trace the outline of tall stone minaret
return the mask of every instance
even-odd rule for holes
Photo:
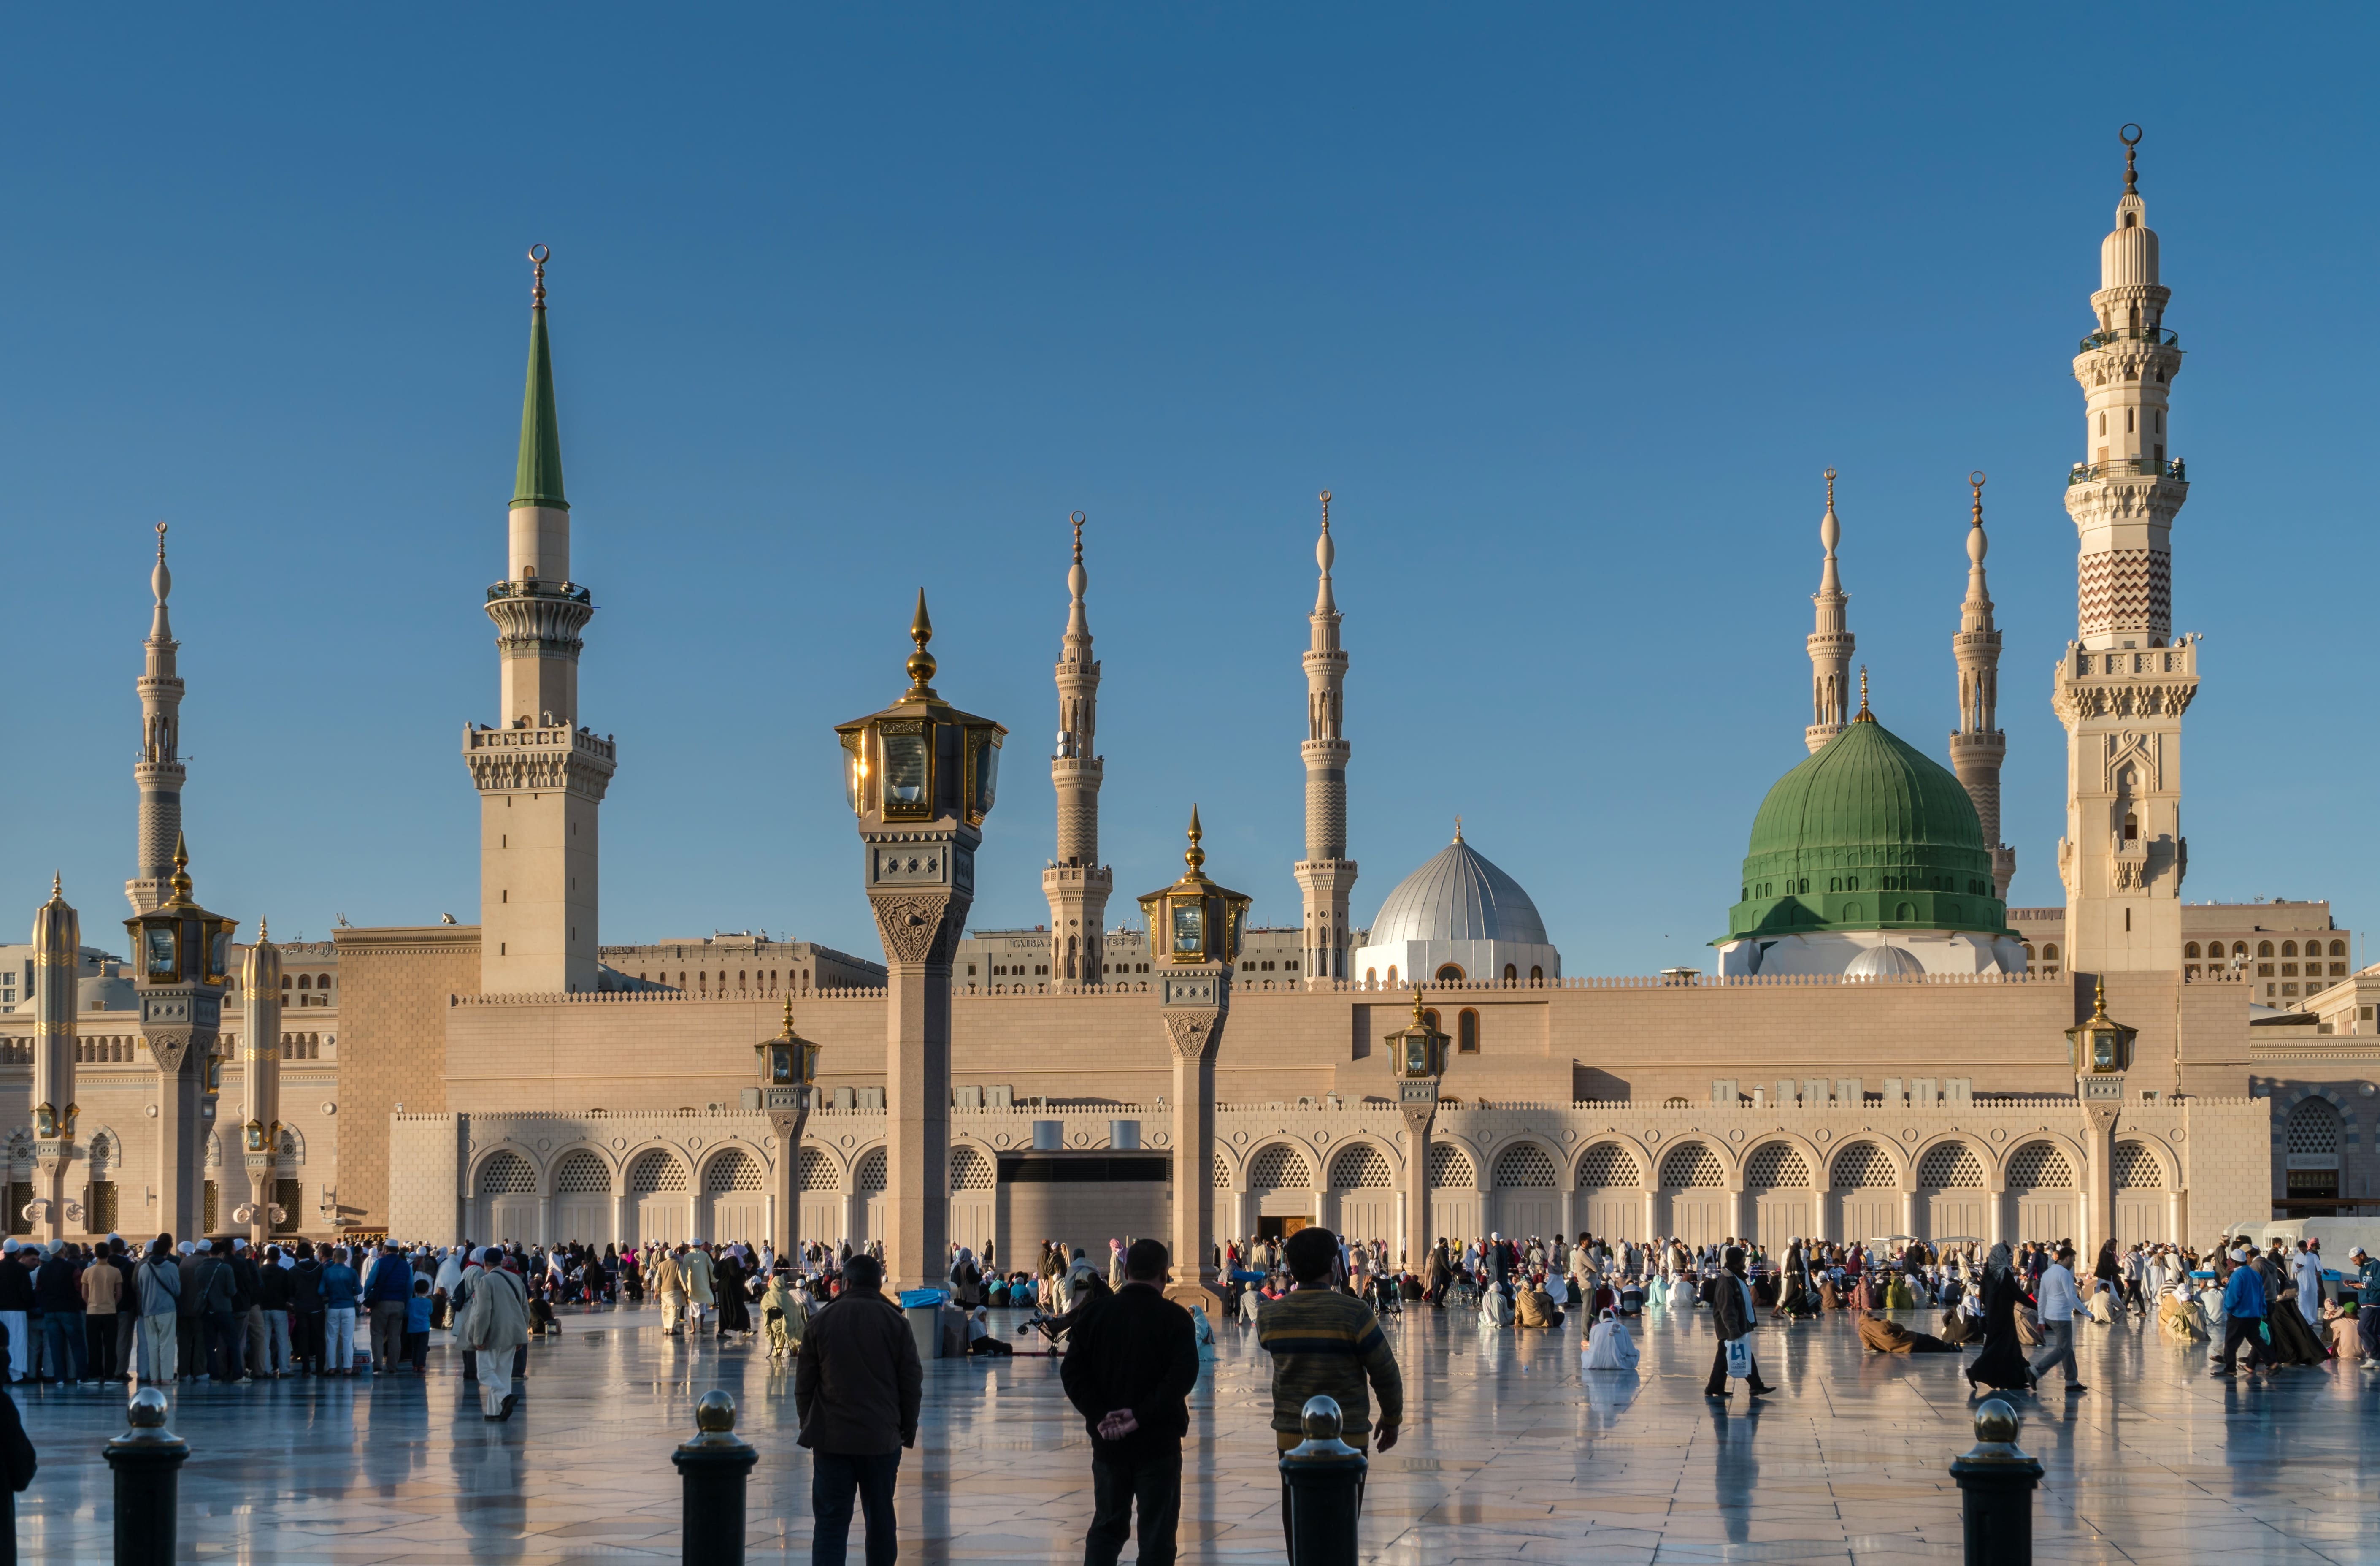
[[[34,971],[32,1001],[35,1013],[31,1092],[37,1197],[42,1205],[36,1232],[54,1242],[66,1233],[66,1176],[74,1157],[77,1080],[78,999],[80,973],[79,913],[63,899],[61,881],[54,875],[53,896],[37,911],[32,931]]]
[[[264,1244],[276,1228],[272,1210],[276,1195],[282,1124],[279,1120],[282,1000],[282,961],[278,948],[270,941],[268,925],[261,918],[257,939],[245,956],[242,976],[243,1023],[241,1043],[242,1117],[238,1133],[249,1191],[248,1227],[251,1244]]]
[[[1815,630],[1805,642],[1813,667],[1813,722],[1805,730],[1805,744],[1813,754],[1844,730],[1850,718],[1848,702],[1851,666],[1855,649],[1855,638],[1847,626],[1848,595],[1841,587],[1836,553],[1841,532],[1835,507],[1834,485],[1838,471],[1830,466],[1823,471],[1827,485],[1827,502],[1819,531],[1825,553],[1820,591],[1814,596]]]
[[[593,615],[590,590],[571,579],[569,508],[565,495],[543,281],[546,250],[535,246],[531,332],[515,495],[509,512],[508,576],[487,590],[485,610],[499,630],[501,710],[498,728],[467,728],[462,749],[482,805],[481,988],[484,993],[552,993],[595,989],[598,973],[598,808],[616,765],[614,743],[579,725],[578,674],[582,630]]]
[[[137,685],[142,706],[143,736],[135,775],[140,796],[136,876],[126,884],[126,893],[135,913],[145,913],[162,905],[171,895],[174,850],[181,832],[181,795],[187,773],[178,757],[178,711],[186,688],[176,668],[178,644],[173,638],[167,605],[172,581],[165,552],[166,523],[157,523],[157,555],[152,576],[154,606],[152,630],[144,645],[144,670]]]
[[[1092,985],[1103,982],[1103,911],[1112,887],[1112,871],[1099,861],[1099,799],[1104,762],[1096,752],[1097,695],[1101,667],[1094,656],[1085,598],[1087,578],[1082,553],[1083,512],[1073,512],[1074,553],[1069,575],[1070,616],[1055,673],[1061,717],[1050,770],[1057,801],[1056,856],[1042,876],[1050,910],[1050,971],[1054,984]]]
[[[1340,642],[1341,616],[1333,595],[1331,573],[1336,550],[1330,532],[1330,491],[1320,493],[1321,522],[1316,553],[1319,574],[1317,602],[1309,617],[1310,642],[1303,660],[1308,689],[1308,735],[1301,748],[1305,772],[1305,855],[1293,867],[1303,897],[1303,975],[1310,985],[1347,979],[1350,952],[1349,899],[1357,876],[1357,863],[1346,858],[1345,777],[1351,749],[1343,735],[1343,685],[1348,658]]]
[[[1996,894],[2004,902],[2015,868],[2015,850],[2000,840],[2000,773],[2006,751],[2006,738],[1996,723],[1997,677],[2002,638],[1995,626],[1984,564],[1988,547],[1980,496],[1986,476],[1979,471],[1971,474],[1973,513],[1965,548],[1971,562],[1959,630],[1952,640],[1959,681],[1959,719],[1949,741],[1953,769],[1975,805],[1985,842],[1992,855]]]
[[[2170,459],[2167,420],[2171,382],[2183,361],[2174,336],[2161,323],[2171,292],[2159,282],[2158,243],[2136,185],[2137,127],[2127,126],[2125,187],[2101,252],[2101,287],[2091,298],[2096,324],[2071,363],[2085,395],[2086,456],[2069,474],[2065,504],[2079,531],[2078,630],[2057,670],[2053,703],[2069,734],[2068,825],[2058,849],[2070,967],[2081,972],[2178,971],[2180,963],[2180,892],[2188,860],[2180,825],[2181,719],[2198,687],[2197,638],[2172,635],[2170,528],[2188,494],[2180,460]]]

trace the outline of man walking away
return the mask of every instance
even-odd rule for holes
[[[179,1303],[181,1278],[170,1234],[161,1234],[152,1244],[147,1256],[135,1271],[135,1295],[140,1319],[137,1368],[140,1380],[173,1384],[178,1374]]]
[[[44,1357],[51,1379],[67,1384],[79,1383],[86,1376],[84,1308],[76,1263],[67,1257],[64,1242],[53,1242],[34,1276],[35,1308],[42,1313]]]
[[[18,1260],[20,1242],[14,1239],[0,1241],[0,1326],[7,1334],[6,1376],[9,1381],[23,1381],[30,1374],[32,1350],[30,1316],[34,1307],[33,1277]]]
[[[481,1272],[476,1277],[454,1329],[455,1345],[475,1354],[483,1415],[489,1421],[509,1420],[519,1395],[511,1390],[515,1353],[528,1341],[528,1292],[524,1279],[503,1265],[502,1253],[491,1247],[483,1254]]]
[[[261,1303],[262,1273],[244,1237],[231,1240],[231,1265],[236,1289],[235,1307],[237,1340],[241,1347],[241,1369],[246,1379],[263,1379],[269,1362],[270,1339]]]
[[[1182,1440],[1188,1429],[1186,1397],[1196,1382],[1201,1364],[1190,1313],[1161,1295],[1170,1254],[1160,1241],[1140,1238],[1123,1254],[1123,1285],[1111,1298],[1097,1303],[1069,1335],[1069,1349],[1061,1365],[1063,1387],[1093,1437],[1094,1517],[1086,1540],[1085,1566],[1113,1566],[1131,1532],[1133,1509],[1137,1501],[1140,1531],[1137,1560],[1144,1566],[1169,1566],[1175,1560],[1181,1494]]]
[[[2089,1390],[2079,1379],[2079,1368],[2073,1347],[2074,1318],[2084,1310],[2071,1269],[2074,1254],[2071,1245],[2061,1244],[2055,1253],[2055,1261],[2043,1272],[2036,1298],[2044,1345],[2029,1365],[2036,1389],[2044,1374],[2062,1364],[2068,1379],[2067,1393],[2077,1394]]]
[[[228,1239],[218,1239],[200,1255],[196,1278],[200,1298],[202,1346],[206,1373],[218,1383],[238,1380],[240,1347],[235,1336],[237,1285],[231,1266]]]
[[[78,1278],[77,1285],[84,1304],[87,1355],[87,1376],[94,1381],[116,1380],[121,1375],[116,1354],[119,1308],[123,1278],[103,1249]]]
[[[345,1247],[332,1247],[328,1264],[322,1268],[321,1281],[326,1321],[322,1375],[346,1377],[353,1375],[354,1334],[361,1285],[349,1261],[349,1251]]]
[[[1335,1235],[1318,1226],[1308,1226],[1287,1239],[1282,1255],[1296,1284],[1294,1291],[1258,1308],[1258,1346],[1272,1355],[1273,1426],[1279,1451],[1287,1451],[1304,1441],[1302,1414],[1305,1402],[1315,1396],[1331,1396],[1342,1410],[1342,1441],[1362,1450],[1372,1444],[1371,1396],[1378,1399],[1378,1450],[1385,1451],[1395,1446],[1402,1418],[1402,1386],[1398,1365],[1371,1307],[1333,1287],[1332,1270],[1339,1253]],[[1285,1534],[1290,1528],[1288,1486],[1282,1480],[1282,1511]]]
[[[2235,1376],[2237,1349],[2243,1340],[2250,1346],[2250,1367],[2252,1371],[2269,1359],[2264,1348],[2265,1320],[2268,1313],[2266,1291],[2261,1275],[2250,1265],[2251,1252],[2244,1246],[2230,1253],[2234,1266],[2221,1301],[2226,1316],[2224,1342],[2212,1376],[2218,1377]]]
[[[881,1266],[874,1257],[859,1254],[844,1263],[843,1292],[810,1317],[796,1361],[795,1396],[800,1428],[798,1443],[813,1452],[814,1566],[844,1566],[856,1491],[866,1520],[867,1566],[889,1566],[898,1558],[893,1494],[902,1449],[915,1444],[922,1391],[922,1370],[914,1338],[901,1312],[880,1293]]]
[[[320,1376],[329,1373],[324,1359],[327,1330],[327,1308],[322,1291],[323,1264],[316,1257],[311,1242],[301,1241],[297,1247],[297,1261],[289,1270],[292,1325],[292,1357],[299,1373]]]
[[[293,1270],[284,1263],[281,1247],[268,1244],[260,1266],[257,1292],[260,1317],[264,1330],[264,1350],[254,1357],[251,1369],[261,1377],[283,1378],[291,1369],[292,1339],[290,1315],[292,1305]]]
[[[394,1244],[384,1243],[372,1263],[363,1291],[370,1303],[370,1346],[375,1376],[396,1374],[404,1357],[404,1339],[413,1280],[412,1267]]]

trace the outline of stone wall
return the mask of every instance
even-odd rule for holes
[[[445,1014],[450,995],[477,993],[480,982],[479,929],[475,926],[432,925],[413,927],[341,928],[334,933],[343,994],[339,1087],[346,1127],[336,1183],[342,1215],[348,1224],[371,1230],[391,1224],[389,1119],[400,1104],[410,1113],[447,1109]]]

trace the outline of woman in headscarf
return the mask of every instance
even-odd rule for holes
[[[2258,1258],[2254,1264],[2265,1276],[2271,1306],[2266,1321],[2271,1354],[2277,1363],[2292,1364],[2321,1364],[2328,1359],[2328,1352],[2301,1313],[2299,1285],[2277,1248],[2272,1254]]]
[[[744,1262],[733,1246],[722,1249],[715,1264],[714,1281],[716,1298],[720,1313],[718,1330],[722,1336],[730,1332],[750,1334],[753,1328],[748,1308],[749,1294],[746,1286]]]
[[[797,1352],[807,1326],[808,1314],[790,1286],[791,1274],[778,1273],[771,1277],[762,1303],[771,1360],[783,1359]]]
[[[963,1308],[971,1310],[984,1303],[982,1273],[970,1248],[962,1246],[958,1249],[951,1274],[954,1303]]]
[[[1943,1339],[1916,1332],[1882,1315],[1867,1315],[1859,1319],[1856,1329],[1869,1352],[1890,1354],[1941,1353],[1957,1352],[1956,1345]]]
[[[2022,1289],[2014,1270],[2011,1248],[2004,1242],[1995,1244],[1986,1260],[1982,1289],[1985,1312],[1983,1350],[1967,1368],[1967,1377],[1977,1389],[2014,1390],[2029,1388],[2034,1381],[2018,1339],[2015,1318]]]

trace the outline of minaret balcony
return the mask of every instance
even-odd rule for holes
[[[2098,463],[2075,463],[2070,471],[2067,481],[2069,487],[2104,479],[2141,476],[2187,483],[2185,460],[2178,457],[2160,464],[2155,458],[2135,456],[2112,459]]]
[[[579,605],[591,605],[591,588],[566,581],[549,581],[531,578],[519,581],[498,581],[487,589],[486,599],[490,603],[510,598],[549,598]]]
[[[2077,352],[2085,353],[2120,342],[2134,341],[2155,347],[2179,348],[2178,333],[2160,327],[2147,327],[2134,330],[2116,329],[2096,331],[2081,338]]]

